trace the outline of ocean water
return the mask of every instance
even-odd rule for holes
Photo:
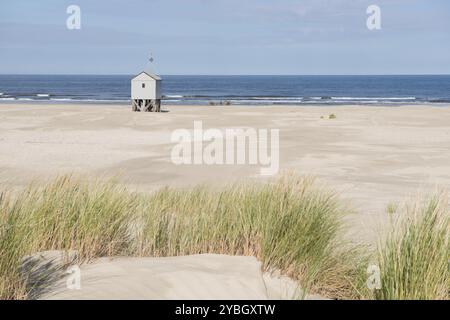
[[[380,104],[390,105],[427,103],[438,104],[450,103],[450,75],[404,76],[179,76],[162,76],[163,104],[203,104],[227,102],[233,105],[244,104],[256,105],[277,104],[301,105]],[[130,102],[130,79],[134,76],[122,75],[0,75],[0,102],[32,102],[41,101],[45,102],[126,103]]]

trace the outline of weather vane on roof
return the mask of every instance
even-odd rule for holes
[[[156,74],[158,73],[156,69],[156,64],[154,62],[154,57],[152,52],[150,52],[148,58],[147,57],[148,62],[146,64],[146,68],[148,72],[152,74]]]

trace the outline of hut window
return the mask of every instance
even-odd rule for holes
[[[145,88],[145,83],[142,83],[142,88]]]

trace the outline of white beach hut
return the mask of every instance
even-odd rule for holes
[[[158,76],[144,71],[134,77],[131,81],[131,95],[132,109],[133,111],[154,112],[160,112],[161,98],[161,83],[162,79]]]

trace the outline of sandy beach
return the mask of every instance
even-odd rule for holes
[[[308,107],[273,106],[163,106],[170,112],[156,113],[132,113],[128,105],[75,105],[1,104],[0,109],[0,183],[3,188],[21,188],[34,179],[48,179],[57,175],[71,173],[103,177],[116,176],[132,190],[151,191],[163,186],[187,187],[198,184],[219,186],[238,181],[263,181],[268,178],[259,175],[259,165],[174,165],[170,157],[174,143],[170,140],[172,132],[177,129],[193,130],[193,121],[202,119],[204,128],[216,128],[222,130],[230,128],[280,129],[280,173],[292,171],[302,175],[313,175],[324,185],[337,191],[356,210],[354,231],[363,237],[372,236],[378,220],[384,218],[387,204],[401,201],[421,190],[429,191],[450,185],[450,140],[450,109],[445,107],[417,106],[387,107],[376,106]],[[336,114],[336,119],[328,119],[331,113]]]
[[[133,113],[127,105],[21,104],[0,104],[0,185],[3,190],[19,190],[33,181],[47,181],[58,175],[70,174],[102,178],[115,177],[131,190],[148,193],[164,186],[186,189],[194,185],[203,184],[219,189],[234,182],[265,182],[272,177],[260,176],[260,165],[175,165],[170,157],[174,144],[170,137],[176,129],[193,130],[194,121],[202,120],[203,128],[225,130],[231,128],[279,129],[279,175],[293,173],[316,177],[320,185],[337,192],[354,213],[349,216],[350,236],[353,242],[374,245],[388,219],[387,205],[398,203],[422,191],[427,193],[450,186],[450,107],[408,106],[397,107],[367,106],[318,107],[265,106],[164,106],[161,113]],[[252,257],[232,257],[225,255],[194,255],[168,258],[136,257],[99,258],[81,266],[83,289],[79,290],[68,290],[66,285],[67,273],[44,292],[29,298],[50,299],[225,299],[291,299],[294,285],[291,279],[264,274],[258,261]],[[193,283],[215,283],[213,287],[206,285],[193,290]],[[45,256],[42,264],[53,263]],[[320,299],[324,297],[312,295],[308,299]]]
[[[73,4],[47,0],[26,8],[13,1],[1,7],[5,19],[0,25],[0,300],[192,300],[174,307],[174,302],[149,304],[144,307],[158,318],[196,316],[253,315],[280,317],[305,310],[306,304],[291,306],[268,301],[255,304],[237,300],[450,300],[450,1],[380,1],[376,4],[366,1],[208,1],[135,1],[122,5],[100,0]],[[195,300],[229,300],[224,305],[216,303]]]

